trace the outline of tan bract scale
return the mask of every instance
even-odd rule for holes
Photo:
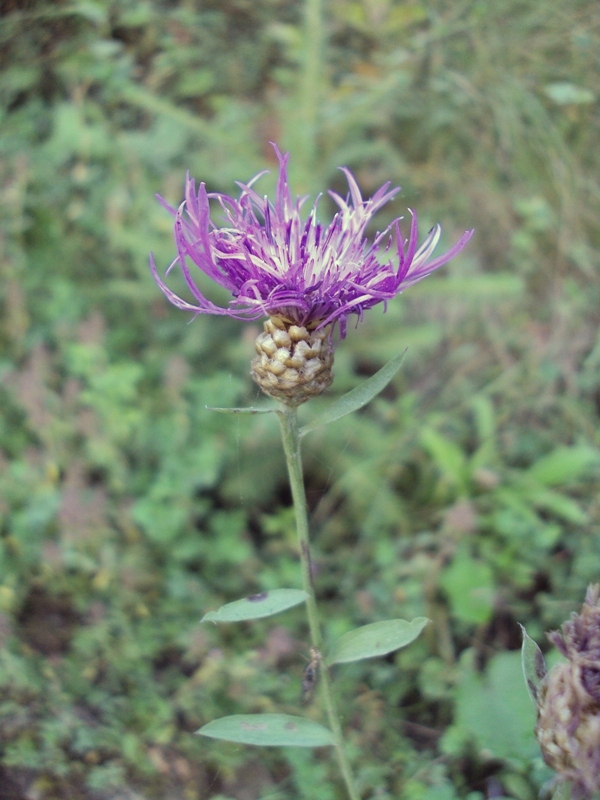
[[[581,664],[570,662],[555,665],[543,683],[538,700],[538,718],[535,732],[546,763],[556,771],[562,779],[573,781],[578,790],[578,796],[585,797],[600,790],[600,706],[586,691],[581,682]]]
[[[331,383],[333,379],[332,367],[334,358],[330,330],[326,329],[314,331],[292,324],[280,317],[275,316],[268,319],[264,324],[264,332],[257,337],[255,344],[257,355],[252,362],[251,374],[255,381],[266,394],[289,406],[297,406],[322,393]]]

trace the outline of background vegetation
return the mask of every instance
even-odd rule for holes
[[[0,339],[0,799],[336,800],[342,796],[326,751],[260,750],[200,740],[192,731],[221,714],[274,710],[299,713],[300,679],[308,649],[301,611],[253,625],[200,627],[199,616],[227,601],[271,587],[300,585],[291,516],[276,423],[264,417],[232,421],[204,407],[251,403],[258,395],[247,374],[257,326],[204,316],[193,321],[167,304],[148,274],[148,250],[165,266],[173,256],[171,219],[153,199],[156,191],[178,204],[186,169],[212,189],[235,193],[234,184],[275,163],[269,139],[291,150],[296,191],[346,190],[338,165],[351,166],[367,195],[388,179],[405,187],[389,216],[417,207],[423,224],[443,221],[447,243],[471,226],[477,234],[461,258],[390,305],[386,315],[374,310],[337,350],[334,393],[344,392],[407,346],[408,356],[394,387],[359,414],[306,441],[307,479],[313,518],[316,569],[331,636],[384,617],[426,615],[434,621],[423,638],[404,652],[336,671],[335,682],[348,713],[344,721],[364,796],[405,800],[502,797],[532,800],[549,775],[533,739],[534,710],[521,687],[518,620],[540,641],[581,603],[587,582],[600,579],[600,411],[599,160],[600,12],[594,0],[549,3],[544,0],[329,0],[320,24],[298,0],[3,0],[0,32],[2,259]]]

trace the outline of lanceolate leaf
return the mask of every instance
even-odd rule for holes
[[[385,388],[399,370],[406,351],[393,358],[371,377],[354,389],[350,391],[337,400],[322,414],[302,427],[299,433],[301,437],[321,426],[337,420],[350,413],[364,406]]]
[[[318,747],[334,745],[334,735],[329,729],[311,720],[296,716],[281,714],[251,714],[229,716],[212,721],[198,730],[197,734],[217,739],[245,744],[265,746],[285,746]]]
[[[340,638],[333,646],[327,659],[327,664],[344,663],[382,656],[406,646],[416,639],[429,621],[426,617],[417,617],[410,622],[400,619],[381,621],[364,626],[349,632]]]
[[[215,611],[211,611],[204,615],[201,622],[235,622],[271,616],[304,602],[308,596],[304,590],[294,589],[276,589],[270,591],[266,591],[226,604]]]
[[[575,524],[584,524],[588,519],[587,515],[573,499],[553,490],[547,489],[534,489],[533,491],[527,492],[527,496],[534,505],[568,522]]]
[[[570,447],[558,447],[537,461],[528,471],[529,475],[537,481],[547,486],[558,486],[578,480],[600,463],[600,450],[586,445]]]
[[[528,635],[524,627],[520,625],[523,637],[522,650],[522,661],[523,671],[527,688],[533,701],[537,703],[541,684],[547,672],[545,661],[541,650],[534,640]]]
[[[468,468],[465,454],[457,444],[441,434],[433,428],[425,426],[420,433],[420,440],[433,459],[436,465],[447,480],[458,486],[459,489],[464,490],[468,481]]]

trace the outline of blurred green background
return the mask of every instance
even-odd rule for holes
[[[168,0],[2,1],[0,27],[2,278],[0,285],[0,800],[294,800],[337,800],[344,796],[328,751],[254,749],[202,740],[192,732],[222,714],[279,711],[319,716],[318,707],[299,708],[300,682],[309,644],[301,609],[253,625],[199,626],[201,614],[248,593],[300,583],[290,504],[276,422],[269,418],[232,419],[205,410],[207,405],[245,405],[259,399],[248,368],[259,325],[212,317],[189,318],[168,304],[148,274],[148,251],[165,268],[174,255],[170,217],[153,199],[156,191],[178,205],[186,169],[213,190],[236,194],[235,183],[276,164],[269,140],[291,151],[293,191],[346,191],[340,165],[353,169],[366,197],[389,179],[404,191],[378,218],[378,227],[414,206],[424,232],[439,219],[447,245],[472,226],[477,234],[459,259],[391,304],[386,314],[374,309],[338,348],[333,396],[345,392],[407,346],[408,355],[396,382],[367,408],[304,441],[317,581],[330,637],[378,619],[427,615],[433,620],[422,639],[397,655],[336,669],[351,754],[364,798],[419,800],[505,798],[532,800],[549,776],[533,738],[534,710],[522,687],[517,620],[547,649],[543,637],[581,603],[587,582],[600,580],[600,400],[599,167],[600,8],[595,0],[423,0]],[[307,420],[327,403],[326,397],[301,409]],[[326,220],[333,207],[324,196],[319,209]],[[266,193],[275,184],[272,173],[259,184]]]

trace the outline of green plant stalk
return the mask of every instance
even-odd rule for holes
[[[322,651],[322,638],[320,621],[312,577],[309,538],[309,526],[300,447],[300,441],[297,414],[297,409],[283,406],[278,413],[281,427],[283,444],[287,465],[295,513],[297,533],[300,551],[303,587],[308,596],[306,603],[309,628],[312,645],[320,652]],[[335,702],[327,669],[323,663],[320,670],[321,692],[329,724],[335,739],[335,748],[341,772],[351,800],[360,800],[360,796],[356,788],[347,756],[337,708]]]
[[[317,157],[317,147],[319,120],[319,112],[321,105],[323,81],[323,17],[322,0],[305,0],[304,11],[304,40],[302,69],[300,81],[300,101],[299,105],[302,134],[298,139],[297,145],[301,151],[298,154],[302,163],[302,176],[313,176]]]

